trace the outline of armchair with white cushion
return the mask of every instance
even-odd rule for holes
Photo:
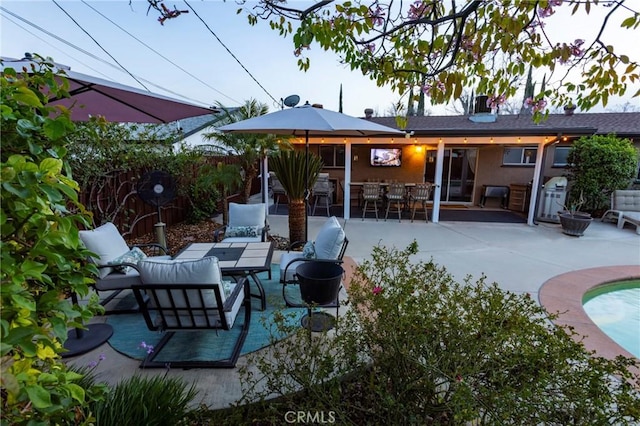
[[[289,246],[289,251],[281,255],[280,262],[280,281],[283,286],[283,298],[288,306],[299,306],[287,298],[286,291],[287,285],[294,284],[299,284],[296,274],[296,268],[306,262],[313,261],[341,261],[344,256],[349,242],[345,232],[336,217],[332,216],[324,223],[316,237],[315,241],[311,242],[295,242]],[[304,246],[304,251],[292,251],[294,248]]]
[[[135,268],[138,261],[148,257],[140,248],[145,247],[152,247],[163,255],[151,257],[155,259],[171,259],[164,247],[158,244],[146,244],[129,247],[124,239],[114,224],[109,222],[91,230],[79,230],[79,237],[87,249],[95,254],[90,260],[94,262],[98,269],[98,276],[93,287],[98,292],[111,292],[108,296],[101,300],[101,304],[105,306],[123,290],[131,289],[132,285],[140,283],[140,275]],[[129,313],[138,309],[110,310],[105,313]]]
[[[227,242],[264,242],[267,238],[267,233],[269,228],[266,216],[266,207],[264,203],[250,204],[229,203],[229,211],[228,224],[218,229],[214,232],[214,241],[218,242],[222,241]]]
[[[235,366],[248,333],[251,317],[251,304],[248,280],[244,279],[224,281],[217,257],[208,256],[197,260],[142,260],[137,265],[141,278],[141,283],[133,285],[133,292],[140,307],[149,330],[165,333],[160,341],[142,362],[140,367],[223,368],[231,368]],[[228,356],[223,359],[183,358],[179,360],[156,360],[157,356],[162,358],[161,352],[176,332],[199,331],[209,331],[215,334],[232,330],[242,306],[244,306],[244,319],[238,335],[234,337]]]

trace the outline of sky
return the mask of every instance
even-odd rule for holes
[[[148,3],[142,0],[122,1],[58,0],[54,1],[26,0],[14,1],[0,0],[0,53],[2,57],[22,58],[25,52],[38,53],[74,70],[208,107],[219,101],[228,106],[238,106],[250,99],[255,99],[268,105],[270,112],[280,108],[282,99],[295,94],[304,102],[317,103],[329,109],[338,110],[340,85],[343,89],[343,112],[362,117],[366,108],[373,108],[376,115],[387,115],[400,96],[387,88],[380,88],[366,76],[339,63],[338,56],[315,45],[307,54],[312,62],[308,72],[299,71],[292,42],[270,29],[267,22],[259,22],[257,26],[249,26],[245,14],[237,14],[238,4],[234,1],[186,0],[207,24],[206,27],[192,11],[159,25],[156,11],[147,12]],[[593,22],[576,20],[568,15],[559,21],[558,34],[562,34],[562,41],[571,42],[576,38],[586,38],[599,27]],[[618,30],[607,34],[608,41],[636,60],[640,60],[640,53],[629,34]],[[639,99],[612,99],[609,107],[628,102],[640,106]],[[428,107],[433,114],[448,114],[453,110],[442,107]],[[181,10],[190,9],[182,0],[165,3]],[[304,2],[294,1],[295,7],[303,7]],[[592,111],[604,111],[601,107]]]

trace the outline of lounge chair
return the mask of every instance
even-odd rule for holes
[[[617,222],[617,227],[621,230],[626,222],[636,226],[636,233],[640,234],[640,190],[615,190],[611,195],[611,209],[605,212],[601,220],[613,220]]]

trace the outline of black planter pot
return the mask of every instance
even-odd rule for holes
[[[302,298],[307,304],[325,305],[334,302],[338,294],[340,288],[342,275],[344,271],[342,267],[337,263],[317,262],[312,261],[304,263],[297,267],[296,271],[300,284],[300,290]]]
[[[303,317],[301,321],[303,327],[315,332],[325,331],[333,328],[335,324],[335,318],[326,312],[312,312],[312,306],[319,306],[333,304],[338,305],[338,294],[340,289],[342,276],[344,272],[343,268],[337,263],[317,261],[312,261],[304,263],[297,267],[296,272],[298,278],[302,300],[308,305],[308,314]]]
[[[585,231],[593,220],[591,216],[587,213],[578,213],[572,213],[574,214],[566,213],[560,213],[559,216],[563,232],[568,235],[573,236],[579,237],[583,235]]]

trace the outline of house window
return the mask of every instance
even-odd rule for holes
[[[534,165],[535,163],[537,152],[537,147],[505,147],[503,155],[503,165]]]
[[[345,165],[345,146],[340,144],[333,145],[330,144],[326,145],[319,145],[319,155],[322,159],[324,163],[324,168],[343,168]]]
[[[569,152],[572,147],[566,146],[557,146],[554,148],[553,161],[553,167],[563,167],[567,166],[567,160]]]

